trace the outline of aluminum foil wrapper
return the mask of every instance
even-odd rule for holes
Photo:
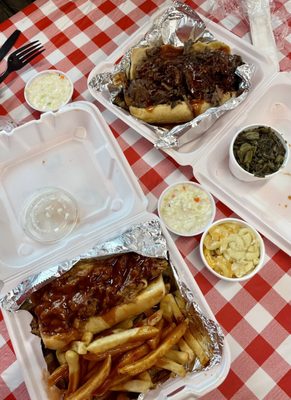
[[[102,92],[103,95],[113,103],[120,89],[113,84],[113,79],[114,75],[120,72],[128,71],[130,67],[131,53],[133,47],[137,47],[158,46],[164,44],[169,44],[176,47],[181,46],[190,41],[200,41],[209,42],[215,40],[214,34],[207,30],[204,22],[199,16],[190,6],[175,1],[166,10],[162,15],[157,18],[142,39],[126,52],[119,63],[113,67],[112,72],[107,72],[98,74],[91,79],[89,86],[97,92]],[[251,87],[251,78],[254,72],[254,66],[249,64],[243,64],[237,68],[236,72],[241,78],[240,89],[240,95],[231,99],[222,105],[217,107],[213,107],[187,123],[181,124],[169,129],[149,124],[135,118],[127,111],[116,105],[123,113],[151,129],[156,135],[157,139],[155,143],[155,147],[160,148],[178,148],[194,140],[205,132],[214,124],[216,120],[226,112],[235,108],[245,100]]]
[[[144,256],[162,258],[168,259],[178,288],[183,296],[187,301],[187,313],[192,325],[201,337],[207,337],[207,351],[210,361],[207,366],[203,368],[197,358],[193,366],[191,366],[191,371],[199,371],[208,369],[221,362],[224,337],[221,329],[216,323],[205,316],[195,300],[195,294],[188,288],[186,283],[182,280],[178,272],[177,266],[172,265],[166,240],[162,233],[161,227],[158,219],[152,219],[132,226],[121,235],[103,243],[97,244],[87,252],[75,258],[60,263],[48,269],[28,278],[7,294],[0,301],[0,306],[8,311],[16,311],[20,309],[31,294],[42,287],[46,284],[68,271],[80,260],[88,259],[105,256],[114,255],[130,252],[135,252]],[[140,395],[139,400],[143,399],[143,395]]]

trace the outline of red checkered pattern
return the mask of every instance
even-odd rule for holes
[[[202,400],[286,400],[291,398],[291,343],[290,339],[291,317],[290,302],[291,290],[290,269],[291,259],[266,239],[267,262],[259,274],[247,282],[230,284],[216,278],[197,261],[199,238],[176,238],[176,244],[223,329],[231,349],[232,363],[228,377],[217,389],[204,396]],[[0,28],[0,45],[17,28],[23,32],[16,46],[20,46],[28,40],[40,39],[46,50],[40,57],[18,73],[14,73],[0,88],[0,115],[8,114],[19,123],[39,117],[39,113],[31,110],[24,101],[23,89],[26,82],[35,72],[53,67],[68,73],[74,83],[73,100],[86,100],[93,101],[87,89],[87,76],[96,64],[108,56],[128,37],[147,22],[150,15],[166,2],[162,0],[80,0],[76,1],[60,0],[38,0],[2,24]],[[150,211],[155,211],[158,197],[167,185],[179,179],[194,180],[192,168],[182,167],[162,152],[156,149],[144,138],[95,102],[101,110],[148,198]],[[29,398],[3,319],[0,312],[0,400],[28,400]],[[291,1],[280,0],[272,2],[272,12],[276,13],[275,35],[278,42],[280,64],[281,70],[291,70],[291,37],[290,33],[291,11]],[[199,12],[207,16],[246,40],[250,41],[249,28],[245,18],[239,19],[238,15],[212,15],[219,2],[198,0],[199,1],[185,1]],[[232,211],[218,200],[216,218],[233,216]]]

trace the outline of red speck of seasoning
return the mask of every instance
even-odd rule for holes
[[[194,200],[194,201],[198,203],[199,201],[200,203],[200,198],[199,197],[195,197]]]
[[[65,79],[64,75],[60,75],[60,79]]]

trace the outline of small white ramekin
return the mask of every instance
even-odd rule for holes
[[[56,111],[60,108],[67,104],[71,100],[73,93],[74,88],[73,83],[69,76],[65,73],[61,71],[52,69],[53,70],[45,70],[38,73],[29,79],[25,86],[24,92],[24,96],[27,103],[30,107],[37,111],[41,112]],[[30,89],[33,82],[37,79],[48,74],[52,74],[61,76],[65,79],[68,84],[68,92],[65,98],[60,101],[56,106],[52,107],[42,107],[34,103],[29,93],[29,89]],[[44,87],[40,87],[40,94],[44,96],[48,96],[47,89]],[[57,90],[57,87],[51,87],[50,90]]]
[[[226,218],[217,220],[213,223],[206,229],[202,235],[200,242],[200,255],[203,262],[206,268],[213,274],[217,277],[230,282],[244,281],[249,279],[253,277],[263,266],[265,261],[265,247],[264,242],[260,234],[251,225],[244,221],[239,219],[233,218]],[[243,226],[250,228],[255,235],[258,241],[260,248],[260,256],[259,261],[255,268],[245,275],[241,277],[232,278],[223,276],[214,270],[208,263],[204,255],[204,241],[207,234],[209,230],[213,227],[223,223],[233,223],[238,223]]]
[[[212,195],[205,189],[199,184],[194,182],[188,181],[181,181],[173,184],[166,188],[162,193],[159,198],[158,203],[158,213],[160,218],[163,222],[168,230],[173,233],[177,235],[186,237],[195,236],[201,234],[213,221],[215,217],[216,211],[216,207],[215,202]],[[168,225],[165,220],[161,211],[161,208],[165,195],[179,185],[189,185],[197,188],[205,193],[209,199],[211,206],[211,213],[205,224],[203,226],[191,231],[179,230],[179,231]]]
[[[262,181],[266,179],[270,179],[279,173],[286,165],[288,161],[289,157],[289,148],[282,134],[276,129],[272,127],[261,124],[252,124],[254,125],[249,125],[242,128],[235,134],[231,141],[229,148],[229,167],[232,174],[238,179],[242,181],[249,182]],[[240,133],[246,130],[250,130],[250,129],[259,127],[264,126],[271,129],[281,141],[285,149],[285,158],[283,163],[281,167],[275,172],[264,177],[258,177],[242,168],[237,161],[234,155],[233,149],[235,140]]]

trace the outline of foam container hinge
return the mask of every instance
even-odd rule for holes
[[[25,239],[19,225],[14,226],[6,240],[7,251],[5,259],[1,259],[1,274],[6,273],[3,292],[14,287],[27,276],[78,255],[91,248],[94,244],[119,235],[133,224],[143,222],[158,217],[146,211],[147,201],[132,171],[112,134],[97,108],[89,102],[74,102],[55,113],[45,113],[40,120],[30,122],[14,130],[11,136],[1,138],[0,149],[2,158],[1,169],[5,184],[1,189],[1,224],[10,219],[16,225],[18,224],[17,213],[26,195],[40,184],[49,180],[51,185],[61,185],[75,197],[82,211],[79,224],[66,240],[53,244],[42,246]],[[43,377],[46,367],[41,348],[40,338],[31,333],[30,323],[32,316],[26,311],[8,312],[3,309],[3,315],[31,400],[49,399]],[[146,400],[162,400],[168,398],[178,400],[193,399],[201,396],[217,387],[227,376],[230,366],[230,353],[228,345],[225,340],[221,363],[207,371],[188,374],[185,379],[178,378],[172,379],[146,395]],[[160,222],[167,241],[171,259],[178,270],[181,277],[193,293],[205,316],[215,321],[215,317],[206,302],[203,295],[169,234]],[[13,249],[17,249],[23,240],[30,245],[33,251],[27,255],[18,254],[13,257]],[[30,179],[24,179],[30,172]],[[1,229],[7,229],[6,224]]]

